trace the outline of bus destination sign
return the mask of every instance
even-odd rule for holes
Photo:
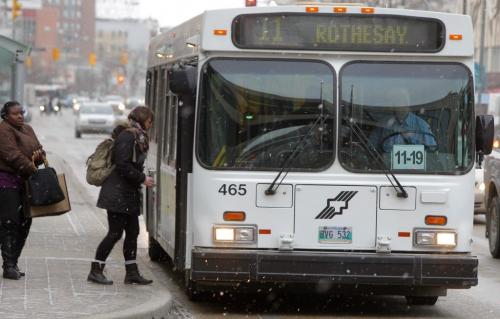
[[[443,47],[445,36],[444,26],[439,20],[425,18],[382,15],[376,16],[354,15],[316,14],[288,13],[280,13],[278,14],[258,14],[240,15],[233,22],[232,30],[234,43],[238,48],[253,49],[323,50],[334,51],[363,51],[386,52],[437,52]]]

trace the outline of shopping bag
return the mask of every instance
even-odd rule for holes
[[[54,204],[48,205],[36,206],[29,203],[25,203],[25,215],[30,218],[40,217],[47,216],[55,216],[63,214],[71,210],[71,206],[66,182],[64,174],[58,174],[57,177],[59,186],[62,190],[65,199]]]
[[[56,171],[51,167],[49,167],[48,162],[44,158],[44,168],[37,169],[35,173],[30,176],[27,181],[27,191],[29,204],[35,206],[39,206],[55,204],[65,199],[64,194],[59,184]]]

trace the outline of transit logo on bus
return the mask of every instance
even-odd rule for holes
[[[341,215],[344,209],[348,209],[348,204],[351,199],[356,195],[357,191],[341,191],[335,198],[327,200],[327,204],[325,208],[314,218],[317,219],[332,219],[336,215]]]

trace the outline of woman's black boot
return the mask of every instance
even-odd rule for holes
[[[148,285],[152,283],[154,281],[147,279],[146,279],[139,273],[138,268],[136,263],[132,263],[134,264],[126,264],[126,275],[124,281],[125,284],[131,284]]]
[[[20,275],[18,271],[16,270],[14,266],[8,266],[4,264],[3,269],[3,278],[15,280],[19,280],[21,276]]]
[[[15,238],[12,234],[8,233],[4,237],[2,241],[2,247],[1,247],[3,262],[3,278],[17,280],[21,277],[15,267],[16,251],[16,242]]]
[[[106,278],[103,273],[103,266],[102,268],[99,262],[92,262],[91,265],[91,270],[88,276],[87,280],[90,282],[96,283],[104,285],[112,285],[113,281]]]

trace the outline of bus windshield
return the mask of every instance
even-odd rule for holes
[[[384,168],[370,156],[368,147],[377,151],[387,168],[397,172],[410,173],[435,173],[454,174],[469,171],[473,162],[473,103],[472,78],[466,67],[460,64],[448,63],[355,62],[345,65],[340,74],[340,83],[341,119],[339,155],[342,166],[352,172],[380,172]]]
[[[232,168],[265,170],[280,168],[291,154],[299,147],[300,151],[289,165],[292,170],[316,170],[324,168],[332,162],[334,157],[334,112],[335,80],[334,71],[325,63],[312,61],[229,59],[213,59],[204,66],[203,73],[198,135],[198,157],[201,163],[210,168]],[[320,124],[315,126],[319,117],[321,117]]]

